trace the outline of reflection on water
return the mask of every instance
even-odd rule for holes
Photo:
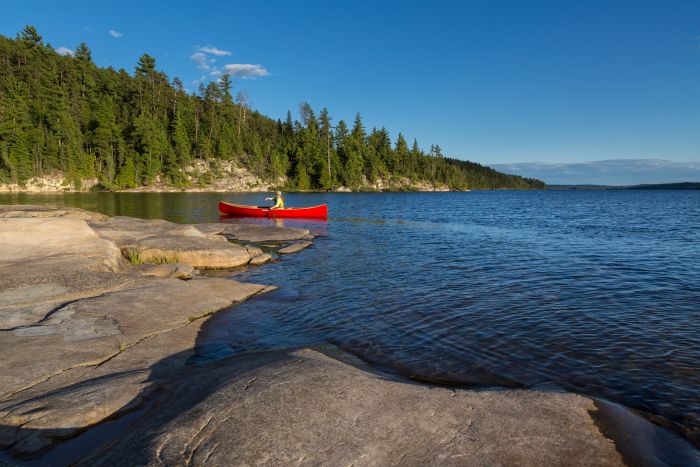
[[[242,352],[332,342],[381,366],[421,380],[468,385],[488,384],[566,389],[606,398],[663,418],[699,445],[700,441],[700,248],[700,192],[575,191],[567,192],[494,192],[398,194],[288,194],[287,201],[296,205],[329,204],[330,218],[323,222],[294,219],[229,219],[225,222],[283,223],[287,227],[306,227],[322,235],[309,250],[262,267],[241,269],[233,274],[236,279],[281,286],[279,290],[212,317],[205,326],[195,361],[200,362]],[[210,222],[219,220],[216,204],[220,198],[243,204],[257,204],[265,194],[99,194],[41,198],[24,197],[22,201],[74,205],[113,214],[168,218],[175,221]]]

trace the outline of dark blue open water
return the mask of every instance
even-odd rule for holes
[[[328,202],[331,218],[326,222],[286,220],[285,225],[307,227],[322,235],[311,248],[276,263],[235,271],[235,279],[281,286],[279,290],[211,318],[199,339],[199,358],[208,359],[248,351],[332,342],[378,365],[420,380],[463,385],[501,385],[519,387],[559,388],[609,399],[639,410],[678,431],[700,446],[700,191],[499,191],[458,193],[336,194],[288,195],[287,204],[309,205]],[[57,197],[0,197],[0,202],[45,202],[74,205],[103,212],[193,222],[218,220],[215,203],[220,198],[257,205],[265,195],[235,194],[98,194]]]

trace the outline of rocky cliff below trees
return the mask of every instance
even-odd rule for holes
[[[175,187],[158,177],[148,186],[119,190],[120,191],[158,192],[270,192],[287,185],[285,177],[274,180],[265,180],[256,176],[246,169],[228,161],[198,161],[185,168],[186,185]],[[64,174],[57,172],[30,178],[22,184],[12,183],[0,183],[0,193],[59,193],[101,191],[107,188],[96,179],[83,179],[77,182],[68,180]],[[451,191],[447,185],[433,183],[426,181],[416,181],[403,177],[394,177],[388,180],[381,177],[371,183],[364,177],[360,191]],[[349,187],[334,187],[333,191],[346,192],[352,191]]]

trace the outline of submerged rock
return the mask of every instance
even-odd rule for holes
[[[310,242],[299,242],[285,247],[278,250],[278,253],[283,254],[290,254],[295,253],[304,249],[308,247],[313,243]]]
[[[301,239],[310,232],[306,229],[294,228],[279,226],[272,226],[248,224],[220,223],[216,224],[196,224],[193,226],[205,233],[223,235],[230,239],[247,242],[259,243],[269,241],[288,241]]]

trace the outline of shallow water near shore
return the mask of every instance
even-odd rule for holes
[[[605,398],[642,411],[700,445],[700,281],[700,191],[487,191],[463,193],[327,194],[288,194],[287,205],[329,204],[329,221],[228,219],[224,222],[260,222],[305,227],[320,235],[312,248],[262,267],[244,268],[231,273],[238,280],[277,285],[280,289],[213,316],[199,335],[196,361],[201,362],[245,352],[332,342],[374,364],[419,380],[468,386],[477,385],[562,389]],[[97,193],[56,195],[0,195],[0,204],[26,203],[76,206],[109,214],[168,219],[179,222],[218,222],[217,200],[261,204],[264,194]]]

